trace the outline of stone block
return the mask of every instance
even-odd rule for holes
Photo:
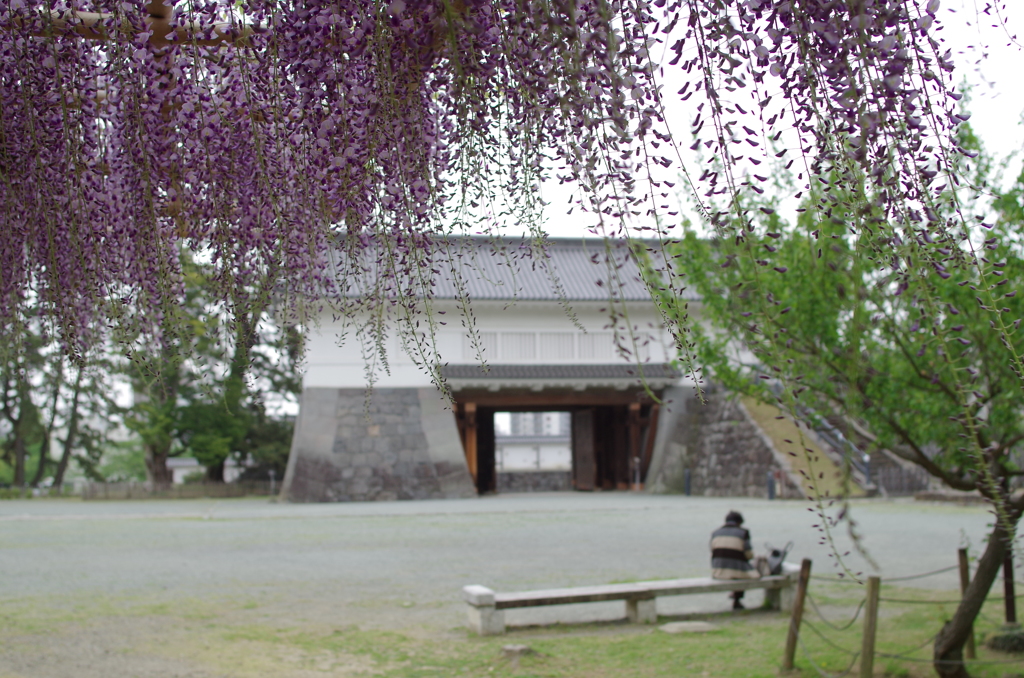
[[[288,488],[289,496],[295,501],[344,501],[370,499],[418,498],[476,495],[462,453],[453,414],[434,389],[376,389],[367,403],[364,389],[307,389],[303,396],[304,404],[297,422],[289,474],[302,482]],[[311,465],[312,457],[319,455],[328,465]],[[303,469],[301,474],[293,473],[293,467]],[[447,464],[434,468],[441,460]]]
[[[652,597],[648,599],[631,599],[626,601],[626,611],[627,619],[633,623],[655,623],[657,620],[656,603],[656,599]]]
[[[467,604],[467,617],[470,628],[479,635],[484,636],[505,634],[504,612],[495,608],[493,591],[481,586],[468,586],[463,589]],[[470,589],[475,590],[471,593],[466,593]]]

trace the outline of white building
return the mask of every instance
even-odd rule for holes
[[[628,245],[597,240],[552,240],[543,257],[521,258],[516,240],[463,239],[455,242],[456,253],[436,257],[432,316],[438,321],[431,348],[437,350],[437,369],[451,390],[455,407],[446,405],[423,362],[410,357],[410,344],[395,330],[385,340],[389,371],[379,371],[369,403],[366,399],[367,371],[366,335],[324,313],[318,334],[310,337],[301,406],[283,491],[295,501],[328,501],[465,496],[498,490],[495,415],[500,412],[567,412],[570,457],[564,483],[577,489],[623,489],[643,476],[657,446],[658,396],[679,382],[679,373],[668,364],[674,357],[673,343],[640,277],[636,259]],[[472,324],[460,311],[460,288],[471,301]],[[458,263],[461,283],[443,271],[450,260]]]

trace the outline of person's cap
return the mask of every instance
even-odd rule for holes
[[[740,525],[744,522],[744,518],[739,512],[735,511],[730,511],[725,518],[725,522]]]

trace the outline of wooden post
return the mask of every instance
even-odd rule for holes
[[[873,672],[873,663],[876,633],[880,583],[880,577],[874,576],[868,578],[867,587],[867,595],[860,661],[860,678],[872,678]]]
[[[639,490],[639,477],[642,451],[641,450],[641,406],[639,402],[629,403],[627,414],[628,446],[628,460],[627,469],[630,476],[627,480],[633,490]]]
[[[660,408],[658,404],[652,404],[650,408],[645,427],[643,450],[643,454],[641,464],[641,485],[645,485],[647,474],[653,454],[653,450],[656,439]]]
[[[966,548],[959,548],[958,555],[961,593],[962,597],[966,592],[970,579],[968,553]],[[976,659],[976,653],[975,638],[972,624],[965,646],[965,657],[968,659]]]
[[[792,671],[794,667],[794,659],[803,612],[806,593],[808,587],[811,568],[811,559],[803,558],[801,566],[795,599],[793,605],[790,624],[787,636],[783,667],[783,671]]]
[[[595,449],[594,422],[595,417],[593,407],[574,411],[572,415],[572,440],[573,476],[574,489],[582,491],[592,491],[596,488],[597,472],[597,465]]]
[[[476,403],[464,403],[464,452],[466,457],[468,470],[474,482],[477,482],[478,469],[477,438]]]

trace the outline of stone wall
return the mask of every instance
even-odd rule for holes
[[[703,404],[692,394],[676,393],[668,407],[666,429],[659,432],[665,439],[648,472],[648,489],[654,493],[684,493],[686,469],[690,471],[690,489],[692,495],[767,497],[767,473],[776,477],[776,497],[799,497],[801,493],[786,467],[759,428],[747,415],[739,399],[719,387],[710,386],[706,394],[707,403]]]
[[[282,496],[296,502],[378,501],[404,499],[427,499],[477,496],[466,465],[453,416],[434,389],[374,389],[368,403],[366,391],[362,389],[306,388],[303,394],[286,475],[282,487]]]
[[[571,471],[536,471],[514,472],[497,472],[497,493],[538,492],[568,491],[572,489]]]

